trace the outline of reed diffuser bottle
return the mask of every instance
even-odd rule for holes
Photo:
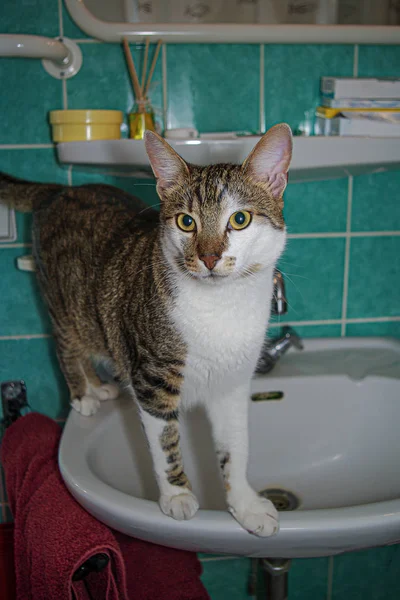
[[[142,82],[140,83],[126,37],[123,42],[124,51],[135,96],[135,104],[131,113],[128,115],[130,138],[135,139],[143,139],[146,130],[156,131],[155,122],[154,111],[149,100],[148,95],[150,85],[157,61],[162,42],[162,40],[158,41],[148,75],[147,74],[147,67],[149,48],[149,40],[146,39],[142,72]]]

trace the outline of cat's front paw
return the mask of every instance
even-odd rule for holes
[[[75,410],[84,416],[90,416],[95,414],[100,406],[100,402],[98,398],[87,394],[81,398],[72,400],[71,405]]]
[[[262,537],[268,537],[277,534],[279,530],[279,517],[278,512],[270,500],[256,495],[250,502],[233,506],[229,506],[229,510],[234,517],[240,524],[245,529],[250,533]]]
[[[163,513],[179,521],[191,519],[196,513],[199,507],[197,499],[193,493],[189,490],[186,490],[176,495],[169,495],[165,494],[161,495],[159,502],[160,507]]]

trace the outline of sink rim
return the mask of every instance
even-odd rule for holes
[[[207,534],[215,535],[216,529],[223,538],[235,543],[236,554],[277,557],[324,556],[355,549],[372,547],[367,538],[373,537],[375,545],[400,542],[400,498],[342,507],[301,510],[280,513],[280,533],[274,538],[258,538],[243,530],[227,511],[201,509],[191,521],[179,522],[162,514],[157,503],[150,500],[135,497],[112,487],[97,477],[83,457],[87,457],[91,446],[98,434],[105,428],[114,411],[119,404],[117,400],[103,403],[98,413],[91,417],[83,417],[73,410],[68,417],[59,447],[59,467],[65,483],[72,494],[83,506],[97,518],[113,528],[148,541],[180,548],[190,546],[194,551],[213,552],[218,551],[207,542]],[[306,349],[329,349],[341,347],[391,347],[400,353],[400,341],[384,338],[326,338],[313,340],[309,338],[305,340]],[[293,546],[294,533],[299,539],[297,548]],[[199,537],[199,525],[202,531]]]

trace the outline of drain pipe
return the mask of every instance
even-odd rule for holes
[[[264,578],[266,597],[267,600],[288,600],[288,575],[291,561],[288,559],[283,559],[273,558],[275,559],[262,558],[260,562]]]
[[[66,79],[72,77],[80,70],[82,63],[82,54],[78,45],[74,42],[66,38],[58,38],[54,39],[41,36],[18,34],[0,34],[0,57],[13,57],[36,58],[42,59],[42,64],[44,68],[49,74],[58,79]]]

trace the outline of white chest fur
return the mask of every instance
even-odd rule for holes
[[[272,268],[256,276],[240,280],[224,285],[204,285],[197,281],[185,279],[181,282],[180,289],[173,312],[173,318],[187,345],[188,351],[186,362],[184,385],[182,392],[184,402],[191,403],[204,399],[204,394],[209,395],[217,387],[234,384],[252,375],[262,346],[269,317],[272,291]]]

